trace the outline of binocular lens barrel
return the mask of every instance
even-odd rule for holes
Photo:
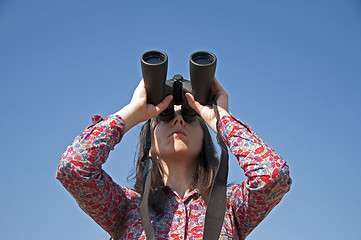
[[[144,54],[143,55],[142,59],[145,63],[150,64],[160,64],[166,61],[167,59],[167,55],[165,53],[158,51],[150,51]]]
[[[193,54],[192,53],[191,60],[192,62],[197,65],[209,65],[215,63],[216,59],[215,55],[209,52],[197,52]]]
[[[192,89],[195,99],[203,105],[209,104],[211,99],[211,87],[212,87],[215,74],[216,64],[217,59],[215,55],[211,52],[199,51],[201,52],[196,52],[191,55],[190,60],[190,73]]]
[[[212,52],[200,51],[192,54],[190,58],[190,69],[191,89],[187,87],[178,91],[181,95],[173,100],[180,100],[173,103],[180,104],[184,101],[183,98],[184,90],[191,91],[196,100],[203,105],[209,104],[211,99],[211,86],[212,88],[215,73],[217,57]],[[157,106],[164,98],[165,93],[169,94],[165,88],[170,88],[166,84],[168,61],[168,57],[164,52],[152,50],[144,53],[141,58],[141,65],[143,77],[147,94],[147,102]]]
[[[156,105],[162,101],[164,97],[164,87],[166,80],[168,63],[168,59],[167,55],[163,52],[159,51],[148,51],[143,54],[141,58],[141,65],[143,77],[147,94],[147,102]]]

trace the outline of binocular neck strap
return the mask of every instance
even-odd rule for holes
[[[206,217],[203,236],[203,239],[208,240],[218,240],[220,235],[224,220],[226,208],[226,188],[227,184],[228,172],[228,149],[221,136],[219,128],[219,120],[220,122],[216,101],[213,100],[212,103],[214,112],[218,121],[216,125],[217,129],[217,141],[221,149],[221,154],[215,178],[213,182],[211,191],[207,206]]]
[[[155,233],[152,224],[150,220],[148,205],[148,201],[150,189],[153,164],[151,158],[149,157],[149,153],[151,146],[150,125],[150,121],[149,119],[147,123],[146,144],[144,154],[141,161],[145,162],[146,160],[146,164],[143,171],[143,189],[142,198],[140,206],[140,212],[144,229],[146,234],[146,238],[151,240],[155,240]]]

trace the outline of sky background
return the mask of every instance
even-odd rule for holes
[[[140,57],[144,51],[156,49],[166,52],[169,58],[168,79],[178,73],[189,79],[189,57],[194,51],[205,50],[213,52],[218,58],[216,76],[229,95],[230,112],[247,124],[285,159],[290,167],[293,184],[291,190],[262,223],[249,235],[248,240],[269,240],[340,239],[361,240],[361,173],[361,93],[361,1],[354,0],[250,1],[114,1],[0,0],[0,167],[0,238],[17,240],[34,239],[71,240],[75,239],[104,240],[109,239],[108,235],[79,208],[74,200],[55,178],[58,161],[68,145],[89,125],[93,114],[109,115],[120,109],[130,101],[133,91],[141,78]],[[139,125],[127,133],[111,154],[104,168],[120,185],[132,187],[132,183],[126,179],[132,169]],[[234,156],[230,156],[230,182],[242,182],[245,178]]]

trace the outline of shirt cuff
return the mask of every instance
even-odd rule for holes
[[[118,115],[114,114],[112,114],[105,118],[104,118],[100,115],[91,115],[92,123],[91,125],[87,127],[87,129],[91,128],[97,124],[103,121],[108,123],[106,125],[111,129],[109,130],[114,130],[118,131],[119,135],[118,140],[117,138],[116,143],[120,142],[124,134],[125,124],[125,120],[124,122],[123,118]]]
[[[227,115],[223,116],[220,120],[219,125],[219,129],[222,137],[229,146],[229,140],[232,135],[234,135],[235,131],[243,130],[242,131],[242,132],[245,131],[249,133],[252,133],[251,129],[244,123],[230,114],[229,116]]]

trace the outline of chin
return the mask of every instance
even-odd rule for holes
[[[172,139],[169,143],[169,145],[168,146],[172,148],[176,151],[188,151],[190,150],[188,145],[183,140],[179,139]]]
[[[163,149],[166,150],[163,152],[167,152],[167,155],[173,155],[171,154],[182,155],[190,155],[192,151],[187,145],[181,144],[176,144],[178,145],[173,145],[173,146],[167,149]]]

